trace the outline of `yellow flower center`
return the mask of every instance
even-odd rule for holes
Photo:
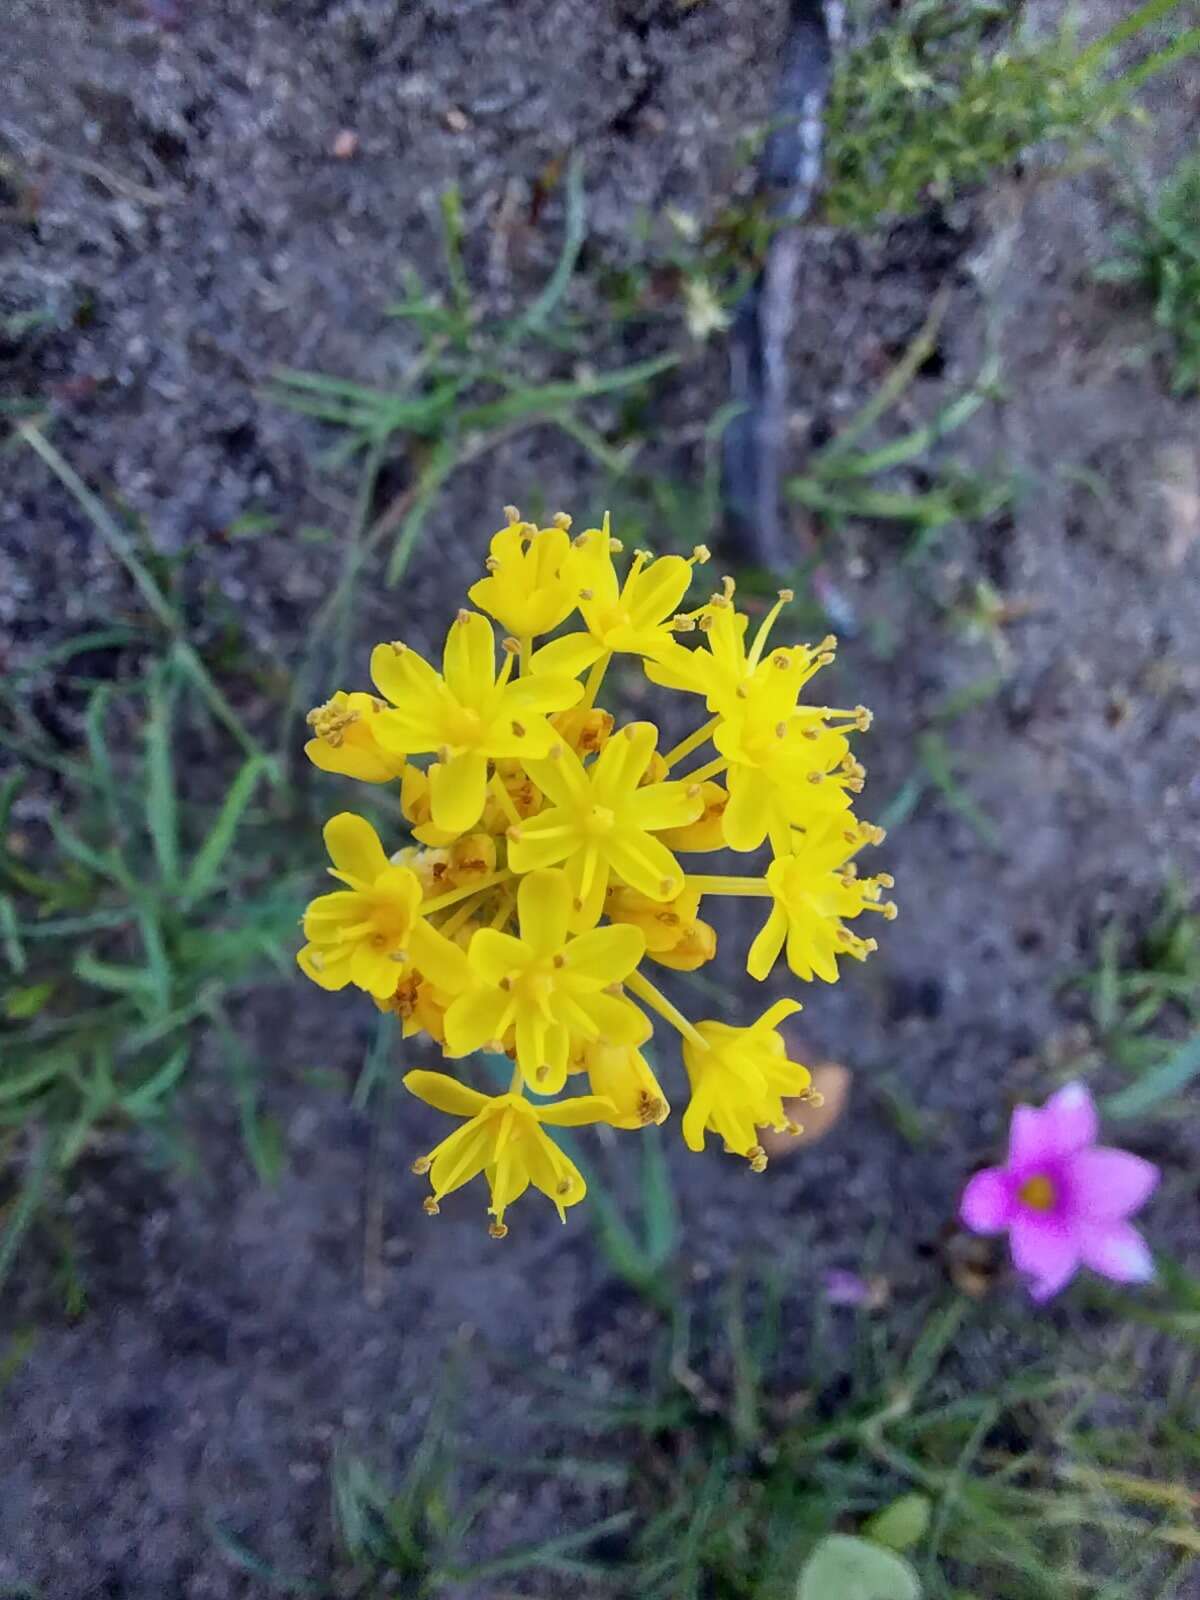
[[[484,731],[483,721],[478,713],[473,709],[459,706],[447,715],[445,730],[448,744],[454,747],[473,747],[479,743]]]
[[[610,808],[594,804],[583,819],[583,830],[589,837],[602,837],[611,833],[616,825],[616,813]]]
[[[1018,1190],[1018,1199],[1027,1208],[1040,1212],[1050,1211],[1056,1203],[1056,1191],[1052,1180],[1044,1174],[1037,1174],[1025,1180]]]

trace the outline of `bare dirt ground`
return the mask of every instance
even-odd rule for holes
[[[736,1263],[767,1258],[786,1272],[790,1308],[812,1300],[823,1267],[860,1265],[869,1239],[901,1311],[945,1277],[944,1238],[964,1176],[992,1153],[1013,1099],[1041,1096],[1079,1048],[1079,1007],[1061,985],[1094,959],[1098,931],[1115,910],[1144,925],[1171,870],[1193,879],[1200,860],[1197,406],[1168,399],[1143,313],[1093,281],[1116,214],[1112,183],[1096,172],[1053,182],[1034,170],[868,242],[818,232],[804,276],[793,361],[798,449],[860,404],[918,329],[938,285],[953,291],[937,354],[909,398],[916,417],[976,372],[989,328],[1001,358],[1004,391],[952,445],[981,471],[1001,462],[1023,485],[1013,508],[911,565],[894,534],[862,526],[824,551],[859,620],[829,693],[874,706],[866,816],[878,816],[915,773],[915,741],[953,694],[1001,670],[1001,691],[944,729],[967,791],[996,831],[989,840],[928,791],[884,847],[903,911],[870,964],[806,998],[806,1047],[855,1069],[851,1110],[825,1142],[754,1179],[737,1163],[669,1147],[684,1222],[683,1275],[703,1293]],[[575,301],[603,358],[637,359],[656,335],[608,328],[598,269],[638,251],[636,220],[669,206],[708,216],[748,181],[736,144],[766,116],[783,6],[560,0],[545,4],[146,0],[145,6],[11,0],[0,149],[36,192],[35,221],[2,223],[5,310],[49,309],[50,331],[0,352],[3,392],[50,398],[57,445],[92,486],[141,518],[152,546],[183,563],[190,619],[204,639],[236,611],[250,650],[288,665],[338,570],[339,544],[296,540],[301,525],[345,526],[354,483],[314,469],[318,435],[261,393],[278,364],[386,383],[412,358],[405,331],[382,316],[406,260],[436,276],[438,195],[452,179],[462,185],[473,279],[501,309],[539,284],[558,247],[560,196],[534,208],[538,177],[567,152],[586,156],[590,234]],[[286,1124],[287,1171],[274,1190],[255,1183],[214,1073],[196,1094],[197,1175],[150,1171],[119,1142],[92,1153],[70,1213],[86,1312],[64,1315],[52,1234],[37,1235],[2,1321],[38,1330],[31,1356],[4,1394],[0,1582],[64,1600],[252,1596],[268,1590],[222,1558],[209,1526],[216,1520],[290,1574],[329,1573],[328,1466],[338,1440],[366,1441],[383,1462],[404,1460],[454,1342],[467,1340],[464,1388],[480,1451],[545,1453],[557,1443],[523,1367],[586,1372],[597,1388],[641,1373],[650,1314],[609,1278],[582,1213],[563,1230],[532,1207],[498,1246],[466,1198],[430,1223],[406,1165],[437,1119],[393,1096],[370,1122],[304,1077],[314,1067],[353,1081],[371,1025],[370,1008],[297,986],[264,994],[239,1020],[269,1071],[269,1099]],[[535,431],[451,480],[403,588],[364,604],[358,638],[437,635],[477,566],[501,504],[532,499],[598,516],[596,470],[559,437]],[[127,578],[30,454],[6,455],[0,485],[0,659],[134,609]],[[1139,1132],[1135,1147],[1167,1168],[1147,1228],[1186,1254],[1196,1136],[1173,1122]],[[581,1526],[597,1507],[552,1481],[515,1487],[489,1514],[481,1542]],[[663,401],[663,457],[679,475],[700,467],[687,427],[723,401],[724,365],[715,347]],[[1200,75],[1193,64],[1174,73],[1131,154],[1161,172],[1200,116]],[[999,638],[972,638],[963,622],[981,579],[1008,604]],[[1104,1337],[1070,1300],[1044,1326],[1078,1342]],[[44,681],[38,702],[71,739],[73,709]],[[230,523],[259,511],[279,518],[278,531],[231,539]],[[888,1088],[920,1111],[920,1140],[898,1129]],[[747,1020],[766,997],[730,980],[729,1010]],[[999,1358],[1000,1335],[963,1356],[982,1366]],[[239,689],[251,712],[266,696],[250,672]],[[344,128],[358,137],[352,158],[332,153]],[[25,203],[6,175],[0,212]],[[803,1365],[799,1330],[784,1356]],[[404,487],[402,461],[381,494]]]

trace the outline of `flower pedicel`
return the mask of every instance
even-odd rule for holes
[[[767,1164],[756,1130],[799,1131],[783,1104],[809,1092],[808,1069],[789,1059],[779,1025],[799,1004],[780,1000],[749,1027],[685,1018],[647,975],[654,964],[691,972],[717,957],[717,934],[701,914],[705,898],[738,894],[763,899],[764,918],[745,965],[761,981],[783,957],[798,979],[837,981],[841,958],[865,959],[876,943],[846,926],[866,912],[895,916],[888,875],[859,876],[855,856],[884,835],[850,810],[865,777],[849,739],[870,724],[869,712],[801,704],[800,693],[833,658],[834,643],[769,645],[787,590],[752,633],[730,579],[697,609],[680,609],[706,549],[656,558],[639,551],[619,574],[620,545],[603,526],[571,539],[566,515],[539,529],[509,507],[480,579],[446,635],[440,670],[400,641],[378,645],[370,661],[376,693],[339,691],[309,715],[308,757],[321,769],[374,784],[395,782],[415,842],[390,854],[365,818],[341,812],[324,829],[337,890],[314,899],[305,915],[301,970],[327,990],[354,985],[401,1018],[404,1035],[428,1034],[452,1062],[485,1047],[513,1060],[509,1091],[486,1096],[447,1072],[411,1071],[403,1079],[410,1091],[461,1124],[413,1167],[431,1181],[426,1210],[482,1172],[489,1186],[493,1236],[506,1234],[505,1212],[531,1184],[564,1211],[584,1197],[585,1182],[547,1129],[596,1123],[629,1130],[665,1120],[670,1104],[643,1052],[655,1017],[678,1031],[691,1095],[682,1120],[686,1144],[699,1151],[710,1131],[758,1172]],[[652,721],[618,724],[597,702],[607,667],[616,653],[639,657],[648,680],[696,705],[695,730],[663,753]],[[688,857],[725,849],[757,856],[755,874],[692,873]],[[573,1079],[586,1079],[590,1093],[562,1096]]]

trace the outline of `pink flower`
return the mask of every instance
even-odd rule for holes
[[[968,1182],[959,1207],[963,1225],[977,1233],[1008,1232],[1013,1263],[1028,1279],[1032,1298],[1041,1303],[1057,1293],[1082,1265],[1120,1283],[1145,1282],[1154,1276],[1151,1255],[1140,1233],[1126,1220],[1146,1202],[1159,1181],[1159,1170],[1152,1163],[1122,1150],[1097,1145],[1098,1117],[1090,1093],[1082,1083],[1070,1083],[1052,1096],[1041,1109],[1022,1105],[1013,1111],[1007,1165],[980,1171]]]

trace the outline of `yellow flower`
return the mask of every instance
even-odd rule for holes
[[[492,1197],[489,1211],[494,1219],[489,1230],[495,1238],[506,1235],[505,1212],[532,1184],[551,1200],[565,1223],[565,1209],[583,1199],[587,1187],[577,1168],[544,1131],[544,1126],[576,1126],[612,1120],[612,1102],[593,1095],[537,1106],[515,1093],[488,1097],[442,1073],[414,1070],[402,1079],[408,1090],[440,1111],[469,1119],[425,1156],[412,1163],[414,1172],[429,1175],[433,1195],[424,1204],[430,1215],[438,1213],[440,1200],[484,1171]]]
[[[634,1046],[614,1044],[601,1040],[586,1045],[582,1053],[582,1065],[587,1074],[592,1095],[609,1099],[616,1111],[604,1119],[619,1129],[633,1129],[664,1122],[669,1115],[670,1107],[662,1088],[641,1051]]]
[[[439,670],[401,643],[378,646],[370,664],[379,695],[338,693],[310,714],[309,755],[317,766],[381,784],[396,778],[408,832],[391,859],[368,822],[345,813],[325,830],[339,888],[308,906],[300,966],[327,989],[357,984],[400,1020],[404,1036],[426,1035],[450,1062],[485,1047],[514,1061],[508,1094],[485,1096],[442,1073],[409,1073],[409,1089],[465,1123],[414,1165],[433,1182],[426,1209],[482,1171],[491,1189],[492,1233],[504,1235],[506,1209],[532,1182],[564,1210],[584,1196],[583,1180],[546,1129],[597,1121],[630,1130],[666,1120],[668,1100],[642,1048],[651,1035],[650,1014],[679,1033],[692,1094],[682,1128],[688,1147],[700,1151],[711,1128],[758,1171],[767,1163],[757,1129],[793,1129],[784,1105],[807,1092],[809,1072],[789,1058],[779,1024],[799,1006],[782,1000],[746,1029],[711,1020],[694,1025],[651,979],[652,964],[691,973],[717,956],[717,932],[699,914],[707,897],[761,897],[764,918],[746,958],[749,973],[763,980],[784,956],[800,978],[836,980],[840,956],[863,958],[875,945],[849,927],[866,910],[893,917],[887,874],[860,878],[853,857],[883,832],[856,820],[850,807],[865,778],[847,736],[870,725],[868,712],[800,704],[801,691],[834,654],[832,637],[812,645],[770,643],[789,590],[754,624],[736,606],[732,579],[698,609],[680,612],[702,546],[689,559],[638,553],[618,571],[608,521],[571,542],[565,514],[538,529],[510,507],[470,598],[506,631],[498,666],[494,622],[463,610],[447,633]],[[638,655],[650,683],[703,700],[706,716],[661,754],[653,722],[618,728],[599,696],[614,652]],[[676,852],[756,851],[769,840],[769,856],[739,875],[682,869]],[[588,1074],[585,1098],[543,1105],[574,1074]]]
[[[608,741],[613,731],[614,719],[611,713],[601,708],[578,706],[553,716],[550,720],[552,725],[569,747],[581,757],[598,754]]]
[[[721,819],[726,844],[742,853],[758,849],[769,834],[776,854],[789,853],[791,828],[809,825],[814,819],[847,810],[851,803],[850,792],[862,787],[860,771],[850,754],[846,737],[838,730],[808,727],[782,716],[773,723],[748,716],[725,721],[714,731],[713,743],[729,763],[726,780],[729,797]]]
[[[351,983],[382,999],[393,994],[406,960],[422,897],[420,881],[410,869],[390,864],[374,828],[366,820],[351,813],[339,813],[325,825],[324,838],[333,866],[331,873],[348,887],[313,899],[304,915],[304,931],[308,943],[298,952],[297,961],[305,973],[324,989],[339,990]]]
[[[716,933],[711,926],[698,918],[701,891],[686,888],[667,902],[656,901],[625,887],[610,885],[605,902],[605,912],[613,922],[624,922],[640,928],[645,936],[647,956],[674,970],[693,971],[711,959],[716,953]]]
[[[447,634],[440,675],[416,652],[399,642],[377,646],[371,657],[371,677],[395,709],[380,714],[375,724],[377,736],[387,749],[405,755],[437,751],[438,760],[429,771],[431,819],[436,828],[456,833],[472,828],[483,813],[488,779],[488,760],[545,755],[556,739],[544,714],[565,709],[581,696],[581,685],[570,676],[542,673],[511,680],[513,657],[509,652],[497,678],[493,629],[484,617],[462,610]]]
[[[698,817],[703,804],[698,786],[680,782],[640,785],[655,748],[657,731],[651,723],[634,723],[612,736],[594,763],[586,769],[569,746],[558,746],[547,759],[524,763],[551,807],[509,829],[509,864],[519,873],[564,862],[575,900],[573,926],[593,926],[600,915],[610,873],[653,900],[668,901],[683,888],[683,876],[674,856],[649,830],[681,825]]]
[[[431,899],[466,885],[480,882],[495,871],[497,858],[495,838],[484,832],[474,832],[457,838],[445,846],[400,851],[393,859],[396,864],[410,867],[417,875],[425,895]]]
[[[648,552],[636,552],[623,582],[619,580],[611,555],[622,550],[619,541],[610,539],[606,517],[604,529],[593,529],[579,536],[572,548],[568,571],[575,584],[580,613],[590,635],[604,651],[620,651],[652,656],[671,644],[675,614],[689,586],[694,563],[708,560],[708,550],[698,545],[690,559],[671,555],[652,560]]]
[[[632,973],[645,949],[641,931],[627,926],[595,928],[573,939],[567,934],[572,893],[561,871],[534,871],[520,879],[517,903],[520,937],[493,929],[480,929],[473,935],[467,954],[471,984],[451,1005],[445,1016],[446,1046],[452,1055],[464,1055],[499,1040],[513,1029],[517,1063],[526,1084],[541,1094],[557,1093],[565,1081],[573,1042],[607,1038],[615,1042],[641,1043],[650,1032],[642,1013],[623,996],[608,992]]]
[[[723,593],[714,595],[707,604],[686,618],[687,627],[698,626],[704,637],[699,648],[689,649],[675,641],[644,666],[648,679],[661,686],[704,696],[710,711],[726,710],[749,681],[766,670],[761,663],[768,638],[783,606],[793,599],[792,590],[780,590],[777,601],[758,628],[749,651],[744,643],[750,617],[734,608],[734,580],[725,577]],[[785,652],[797,665],[803,662],[805,671],[798,675],[797,690],[822,666],[832,659],[833,638],[828,638],[814,649],[802,645]]]
[[[402,775],[405,769],[405,758],[382,747],[375,738],[375,718],[387,709],[385,702],[367,693],[337,691],[329,701],[309,712],[306,719],[316,736],[305,744],[305,754],[318,769],[372,783],[388,782]]]
[[[832,983],[838,981],[838,955],[862,960],[876,947],[874,939],[862,939],[845,928],[842,919],[853,919],[868,909],[878,911],[890,921],[897,913],[893,902],[881,900],[881,891],[893,884],[888,874],[859,879],[849,861],[865,844],[882,842],[883,831],[861,822],[849,827],[845,817],[836,817],[801,837],[792,855],[775,859],[765,875],[775,904],[751,947],[747,962],[747,972],[760,981],[768,975],[786,941],[788,965],[797,976],[809,981],[815,976]]]
[[[701,811],[696,820],[677,828],[665,829],[658,834],[660,841],[673,851],[685,853],[714,851],[724,847],[724,813],[729,798],[727,790],[715,780],[710,779],[700,782]]]
[[[782,1099],[804,1094],[812,1080],[807,1068],[788,1059],[784,1040],[777,1030],[781,1020],[801,1009],[796,1001],[782,1000],[771,1007],[749,1028],[737,1028],[715,1021],[701,1021],[683,1042],[683,1058],[693,1093],[681,1125],[685,1142],[694,1151],[702,1150],[709,1128],[724,1140],[727,1150],[747,1158],[756,1171],[766,1166],[766,1157],[757,1138],[756,1128],[766,1126],[779,1131],[798,1131],[783,1108]]]
[[[570,518],[562,516],[554,527],[540,530],[521,521],[515,507],[506,508],[511,522],[492,538],[487,564],[489,576],[475,583],[468,591],[469,599],[519,639],[551,632],[575,609],[578,591],[564,571],[571,548],[568,532]]]

